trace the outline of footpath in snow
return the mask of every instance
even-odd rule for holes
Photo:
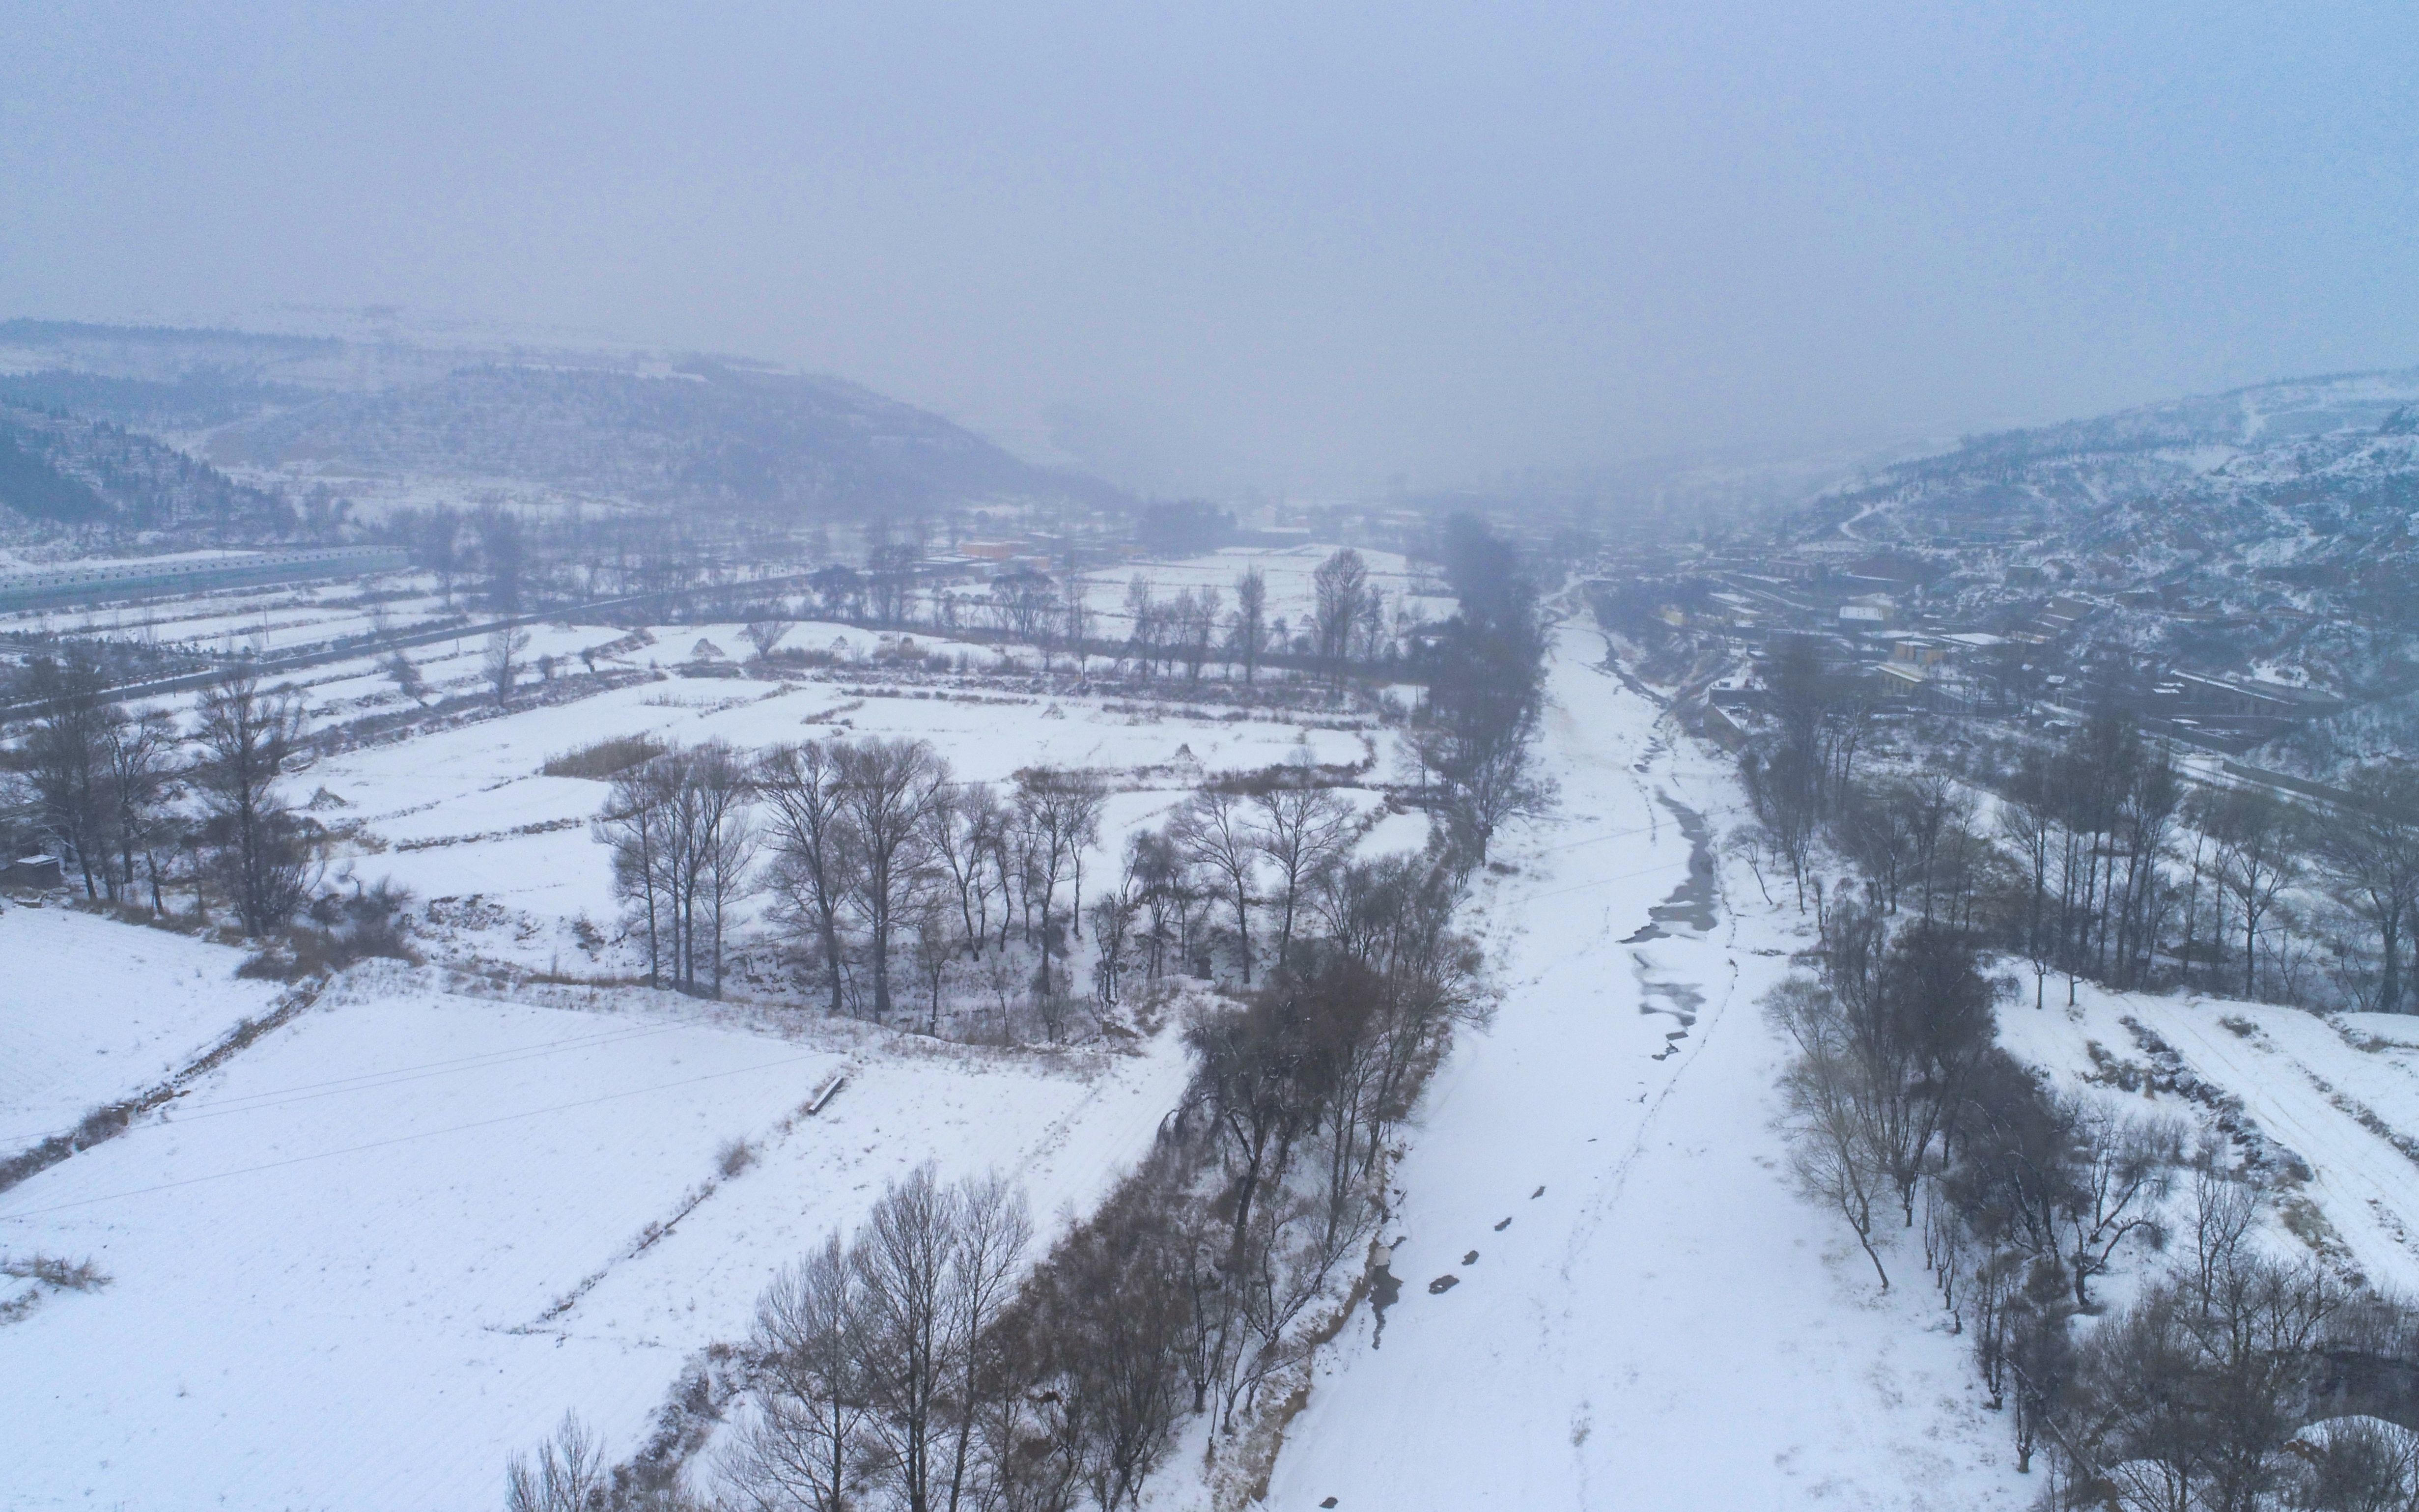
[[[1584,625],[1565,625],[1555,640],[1542,760],[1563,787],[1559,820],[1508,841],[1476,918],[1504,995],[1491,1027],[1467,1033],[1431,1086],[1400,1173],[1391,1266],[1402,1294],[1381,1318],[1364,1305],[1325,1355],[1307,1406],[1290,1426],[1266,1499],[1270,1508],[1527,1508],[2020,1507],[2035,1488],[2014,1473],[2003,1421],[1983,1408],[1960,1338],[1949,1335],[1909,1245],[1899,1289],[1883,1298],[1843,1224],[1796,1198],[1785,1175],[1772,1085],[1783,1052],[1756,1006],[1799,940],[1795,911],[1768,907],[1747,874],[1723,872],[1711,850],[1737,801],[1727,765],[1672,730],[1654,703],[1601,669],[1603,640]]]

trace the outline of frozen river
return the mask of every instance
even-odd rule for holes
[[[1266,1504],[1272,1508],[1523,1508],[2014,1507],[2030,1499],[1995,1416],[1981,1410],[1960,1341],[1939,1328],[1921,1281],[1882,1299],[1838,1220],[1799,1202],[1785,1181],[1771,1088],[1781,1052],[1756,1006],[1800,941],[1795,908],[1768,906],[1747,872],[1723,872],[1713,849],[1737,801],[1727,763],[1672,729],[1657,706],[1601,668],[1602,637],[1576,623],[1557,635],[1542,759],[1563,788],[1556,822],[1526,828],[1499,852],[1518,872],[1491,877],[1477,918],[1503,998],[1490,1029],[1468,1033],[1431,1086],[1399,1176],[1391,1272],[1403,1284],[1379,1338],[1362,1308],[1333,1348],[1281,1453]]]

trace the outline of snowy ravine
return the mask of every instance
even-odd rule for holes
[[[1503,997],[1490,1027],[1467,1032],[1429,1088],[1398,1173],[1391,1269],[1402,1289],[1381,1324],[1364,1304],[1321,1359],[1307,1405],[1288,1427],[1264,1504],[1273,1508],[1522,1508],[2015,1507],[2029,1500],[1999,1416],[1985,1410],[1961,1339],[1949,1334],[1912,1242],[1890,1255],[1896,1289],[1884,1295],[1842,1222],[1793,1194],[1772,1122],[1780,1048],[1756,1003],[1804,941],[1795,908],[1768,906],[1745,869],[1724,870],[1708,848],[1736,818],[1737,793],[1726,759],[1674,731],[1653,702],[1601,668],[1603,639],[1585,624],[1565,624],[1555,639],[1542,760],[1563,789],[1556,817],[1508,838],[1472,915]]]

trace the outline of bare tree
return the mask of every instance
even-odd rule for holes
[[[2076,1179],[2069,1207],[2070,1263],[2076,1306],[2089,1307],[2089,1279],[2109,1270],[2116,1248],[2135,1234],[2165,1242],[2158,1214],[2181,1155],[2181,1137],[2171,1125],[2124,1119],[2094,1104],[2077,1107],[2072,1124],[2078,1136],[2079,1158],[2073,1167]]]
[[[1781,1082],[1789,1120],[1789,1160],[1800,1189],[1809,1197],[1835,1209],[1846,1219],[1887,1291],[1890,1281],[1872,1242],[1875,1203],[1887,1187],[1887,1176],[1875,1155],[1857,1101],[1856,1083],[1860,1071],[1839,1045],[1819,1042],[1793,1061]]]
[[[1165,611],[1155,600],[1153,586],[1147,578],[1137,573],[1129,582],[1123,602],[1128,624],[1126,653],[1130,671],[1136,670],[1148,676],[1160,653]]]
[[[1241,1262],[1250,1237],[1256,1204],[1264,1194],[1281,1192],[1301,1141],[1316,1120],[1317,1111],[1305,1079],[1312,1066],[1303,1050],[1309,1021],[1296,994],[1266,991],[1254,995],[1241,1008],[1202,1014],[1187,1029],[1185,1039],[1195,1067],[1185,1105],[1207,1117],[1226,1172],[1225,1191],[1218,1205],[1229,1214],[1227,1270]]]
[[[1458,849],[1471,861],[1482,861],[1497,829],[1511,819],[1539,812],[1552,800],[1552,783],[1535,773],[1530,749],[1543,705],[1545,637],[1532,587],[1511,568],[1509,546],[1464,517],[1448,525],[1448,568],[1462,602],[1461,612],[1441,629],[1427,656],[1427,692],[1421,717],[1406,738],[1424,770],[1442,781],[1442,806]]]
[[[461,518],[453,508],[439,504],[415,523],[413,553],[418,564],[434,575],[440,594],[449,609],[453,606],[455,578],[460,568]]]
[[[2194,1166],[2192,1228],[2187,1237],[2187,1258],[2196,1294],[2204,1298],[2212,1295],[2218,1274],[2233,1261],[2257,1217],[2257,1206],[2255,1191],[2219,1165],[2224,1146],[2213,1144],[2200,1151]]]
[[[1348,547],[1334,551],[1314,573],[1315,608],[1314,621],[1317,654],[1327,670],[1333,687],[1341,692],[1348,667],[1354,628],[1362,614],[1367,584],[1367,568],[1359,554]]]
[[[1275,961],[1282,967],[1290,958],[1298,905],[1307,885],[1340,858],[1353,840],[1353,809],[1332,789],[1313,783],[1305,761],[1251,795],[1261,819],[1251,839],[1276,870],[1278,887],[1274,900],[1280,916]]]
[[[749,1347],[756,1367],[755,1410],[724,1462],[724,1475],[742,1505],[751,1512],[848,1512],[865,1487],[869,1436],[862,1361],[867,1349],[868,1307],[862,1282],[835,1231],[823,1247],[779,1275],[761,1299]]]
[[[1032,1230],[1022,1199],[996,1179],[945,1190],[926,1165],[886,1192],[851,1251],[850,1263],[864,1300],[865,1331],[857,1360],[878,1473],[910,1512],[948,1512],[981,1501],[973,1460],[974,1431],[984,1396],[978,1368],[984,1336],[1005,1303]]]
[[[2207,821],[2220,845],[2218,877],[2234,903],[2241,923],[2244,951],[2242,991],[2246,996],[2256,995],[2258,942],[2264,919],[2281,893],[2298,880],[2302,869],[2296,842],[2296,813],[2287,803],[2263,790],[2245,788],[2228,791],[2218,798]]]
[[[180,826],[167,805],[177,737],[172,721],[163,710],[147,709],[119,722],[107,733],[105,750],[112,810],[111,825],[118,868],[113,897],[134,889],[138,859],[146,874],[153,913],[165,911],[161,887],[160,854],[173,848]]]
[[[836,745],[832,751],[842,807],[857,859],[851,898],[866,925],[871,949],[874,1018],[886,1023],[892,1004],[888,971],[891,933],[926,861],[926,815],[937,789],[948,779],[948,769],[928,742],[876,739]]]
[[[1875,1146],[1864,1102],[1866,1069],[1855,1052],[1847,1021],[1827,991],[1806,979],[1785,980],[1766,999],[1765,1014],[1790,1036],[1798,1049],[1780,1079],[1790,1165],[1803,1195],[1838,1211],[1849,1222],[1886,1291],[1890,1283],[1872,1242],[1876,1204],[1887,1190],[1890,1180]]]
[[[767,831],[776,857],[769,878],[780,915],[808,933],[828,977],[830,1012],[844,1012],[844,967],[839,922],[840,912],[855,890],[861,848],[855,839],[843,786],[842,766],[830,747],[809,741],[800,746],[777,746],[763,754],[758,768],[758,789],[767,805]]]
[[[993,585],[993,595],[1005,627],[1014,640],[1034,646],[1046,656],[1056,627],[1058,599],[1050,578],[1026,569],[1007,576]]]
[[[1375,666],[1388,655],[1390,638],[1385,594],[1373,584],[1364,589],[1351,633],[1351,656],[1364,665]]]
[[[1179,1410],[1188,1320],[1179,1198],[1172,1194],[1182,1174],[1180,1160],[1158,1151],[1135,1178],[1121,1184],[1092,1216],[1070,1229],[1027,1284],[1001,1325],[1011,1369],[1025,1381],[1033,1420],[1015,1435],[1008,1467],[1026,1466],[1019,1477],[1031,1507],[1064,1507],[1081,1485],[1105,1512],[1135,1504],[1149,1471],[1164,1457]],[[1046,1460],[1034,1453],[1037,1439],[1051,1449]]]
[[[2027,887],[2023,927],[2025,951],[2036,980],[2036,1009],[2043,1007],[2046,974],[2055,951],[2046,911],[2050,860],[2055,848],[2059,806],[2053,778],[2045,765],[2034,760],[2020,768],[1996,813],[2001,832],[2015,847]]]
[[[694,749],[687,764],[686,781],[694,792],[691,877],[694,912],[704,916],[691,924],[691,938],[702,928],[710,961],[710,996],[722,996],[728,913],[744,887],[747,868],[754,854],[756,835],[750,809],[755,791],[748,764],[729,746],[717,740]],[[697,985],[692,963],[688,985]]]
[[[2378,1011],[2400,1012],[2405,989],[2401,966],[2403,944],[2419,911],[2419,779],[2405,772],[2384,769],[2358,774],[2351,781],[2352,802],[2340,806],[2317,825],[2318,858],[2336,897],[2365,923],[2380,944],[2380,969],[2375,1005]]]
[[[1198,682],[1203,669],[1216,644],[1218,625],[1222,614],[1221,593],[1215,586],[1207,586],[1179,594],[1174,617],[1181,657],[1185,666],[1188,682]]]
[[[87,898],[97,897],[109,876],[111,799],[109,795],[108,749],[125,717],[123,710],[106,697],[107,678],[100,660],[89,647],[79,643],[65,647],[61,658],[39,657],[29,667],[27,681],[37,716],[24,746],[25,770],[38,803],[39,821],[55,848],[79,870]]]
[[[659,986],[666,948],[665,935],[672,905],[667,880],[671,869],[665,858],[675,841],[671,833],[670,768],[649,761],[624,769],[613,777],[606,805],[593,827],[593,839],[611,847],[614,895],[635,909],[644,928],[648,962],[648,985]]]
[[[1235,582],[1236,601],[1231,635],[1243,668],[1245,684],[1249,686],[1254,680],[1268,640],[1266,579],[1256,565],[1246,570]]]
[[[1037,937],[1041,955],[1036,978],[1038,995],[1044,999],[1055,995],[1049,971],[1056,924],[1055,904],[1061,875],[1079,867],[1082,851],[1095,841],[1106,790],[1095,775],[1040,766],[1018,772],[1013,806],[1016,826],[1025,842],[1028,900],[1039,900],[1040,918]],[[1079,884],[1073,912],[1081,911]]]
[[[748,766],[732,748],[719,741],[688,749],[673,748],[617,775],[594,830],[596,838],[613,847],[614,891],[637,911],[646,930],[650,985],[660,985],[663,968],[669,963],[675,986],[691,993],[721,994],[729,912],[740,892],[756,839],[749,808],[756,791]]]
[[[1242,982],[1251,982],[1252,960],[1249,928],[1259,851],[1247,817],[1244,800],[1233,793],[1212,787],[1198,791],[1187,801],[1169,826],[1169,838],[1179,854],[1188,862],[1216,876],[1222,895],[1232,908]]]
[[[1121,980],[1128,967],[1133,923],[1141,903],[1128,889],[1123,888],[1099,899],[1090,906],[1094,949],[1094,989],[1102,1009],[1108,1010],[1117,1005]]]
[[[527,631],[501,625],[488,637],[483,656],[483,670],[500,709],[507,706],[517,678],[521,656],[531,641]]]
[[[527,556],[527,543],[518,516],[498,505],[483,506],[473,517],[473,528],[479,541],[480,554],[486,572],[488,607],[499,612],[509,614],[520,611]]]
[[[1087,649],[1093,634],[1093,614],[1088,602],[1088,582],[1074,569],[1071,561],[1061,583],[1062,631],[1079,676],[1087,672]]]
[[[748,622],[743,632],[747,640],[755,649],[760,659],[768,657],[795,623],[773,613]]]
[[[880,1473],[910,1512],[932,1512],[938,1462],[947,1451],[946,1394],[955,1381],[948,1299],[949,1267],[956,1238],[954,1204],[927,1167],[920,1167],[878,1200],[849,1257],[865,1301],[866,1333],[861,1382]]]
[[[309,889],[309,846],[304,825],[275,795],[275,780],[300,730],[301,712],[290,693],[263,691],[254,673],[245,667],[226,673],[202,694],[195,737],[202,753],[193,774],[208,816],[207,833],[214,846],[223,881],[247,935],[263,935],[288,923]]]
[[[554,1437],[539,1446],[533,1459],[516,1454],[507,1469],[507,1512],[592,1512],[602,1506],[610,1485],[610,1474],[600,1444],[575,1414],[566,1413]]]
[[[963,943],[974,960],[979,961],[988,929],[988,905],[991,893],[989,858],[995,849],[999,831],[1006,819],[988,783],[945,783],[936,788],[927,813],[930,851],[947,876],[959,903]]]
[[[994,1325],[1012,1296],[1012,1285],[1034,1237],[1025,1199],[998,1175],[962,1182],[953,1195],[955,1232],[945,1280],[945,1303],[956,1379],[947,1390],[956,1408],[946,1502],[938,1504],[948,1509],[983,1504],[987,1499],[976,1456],[976,1432],[997,1372],[985,1370]]]
[[[918,554],[912,542],[894,542],[876,546],[870,554],[866,581],[868,601],[874,619],[881,624],[901,623],[911,597]]]
[[[399,694],[418,704],[424,704],[427,692],[425,679],[415,663],[402,651],[396,651],[389,656],[383,666],[383,671]]]

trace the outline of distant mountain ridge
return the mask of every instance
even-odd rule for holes
[[[1032,465],[949,420],[844,381],[724,359],[677,359],[641,352],[585,352],[505,344],[441,347],[331,338],[19,320],[0,322],[0,401],[66,412],[151,434],[260,482],[428,479],[524,482],[561,495],[650,507],[715,508],[788,519],[926,512],[986,503],[1065,502],[1115,507],[1126,496],[1096,479]]]
[[[2079,528],[2096,544],[2146,543],[2163,532],[2141,517],[2112,518],[2110,510],[2149,503],[2172,516],[2255,501],[2295,507],[2318,497],[2400,497],[2401,480],[2411,471],[2411,430],[2397,418],[2419,409],[2419,368],[2278,381],[2214,394],[2165,401],[2088,419],[1964,438],[1955,448],[1904,461],[1824,492],[1795,513],[1791,529],[1809,537],[1842,528],[1867,538],[1964,539],[1979,535],[2070,537]],[[2335,480],[2317,488],[2288,486],[2319,472]]]

